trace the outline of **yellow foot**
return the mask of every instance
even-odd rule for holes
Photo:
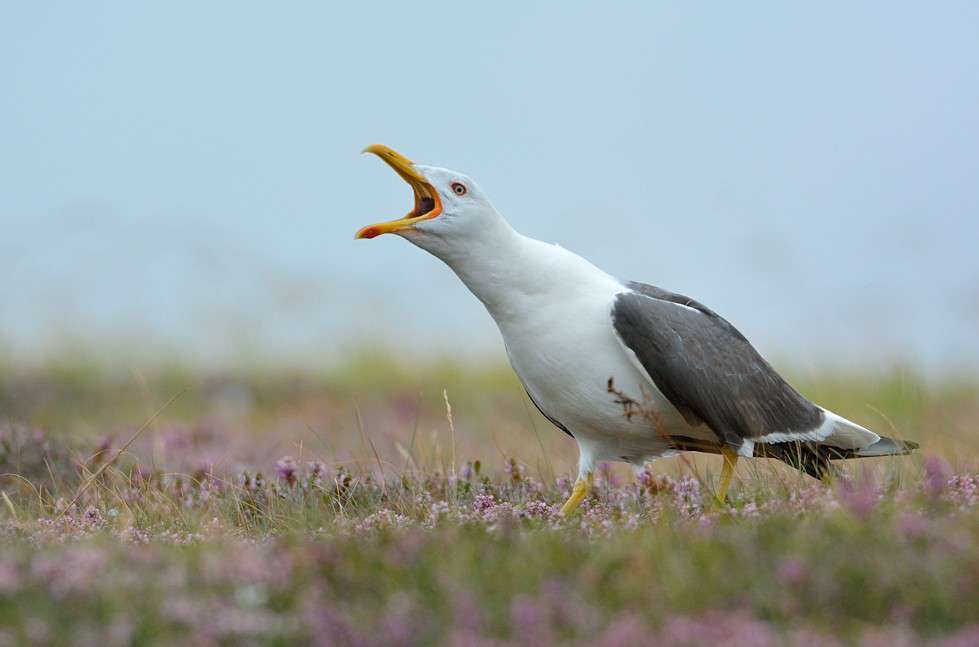
[[[723,505],[726,500],[729,487],[739,455],[734,451],[726,447],[722,449],[723,462],[722,467],[721,481],[717,493],[717,502]]]
[[[563,505],[559,513],[562,516],[567,516],[574,512],[591,491],[593,482],[593,476],[592,472],[588,472],[584,480],[579,478],[575,483],[571,494],[567,501]]]

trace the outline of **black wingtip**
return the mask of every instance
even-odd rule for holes
[[[804,442],[791,442],[768,444],[756,443],[754,450],[754,457],[776,458],[816,479],[823,479],[838,473],[830,461],[839,460],[906,455],[919,448],[919,443],[912,441],[897,440],[882,436],[879,441],[865,448],[856,450],[846,450],[834,447]]]

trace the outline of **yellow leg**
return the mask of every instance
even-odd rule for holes
[[[571,495],[562,507],[559,514],[562,516],[567,516],[576,510],[591,491],[593,483],[593,472],[588,472],[584,480],[579,478],[574,485]]]
[[[734,451],[726,447],[722,449],[723,460],[721,480],[717,493],[718,501],[723,504],[725,502],[730,484],[739,455]]]

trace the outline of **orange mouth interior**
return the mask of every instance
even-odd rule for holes
[[[364,148],[364,151],[378,156],[394,170],[412,188],[414,196],[414,208],[401,218],[364,227],[357,232],[355,238],[359,239],[363,238],[370,239],[385,233],[390,233],[413,227],[418,222],[434,218],[442,213],[442,205],[437,191],[415,167],[413,162],[401,154],[384,145],[377,144]]]

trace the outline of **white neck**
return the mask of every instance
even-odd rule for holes
[[[528,308],[538,308],[541,298],[571,298],[596,288],[603,291],[620,291],[622,286],[618,281],[579,256],[558,246],[527,237],[517,232],[501,217],[487,219],[480,223],[479,231],[465,236],[455,236],[453,240],[410,239],[416,244],[440,258],[448,265],[483,304],[499,324],[525,316]]]

